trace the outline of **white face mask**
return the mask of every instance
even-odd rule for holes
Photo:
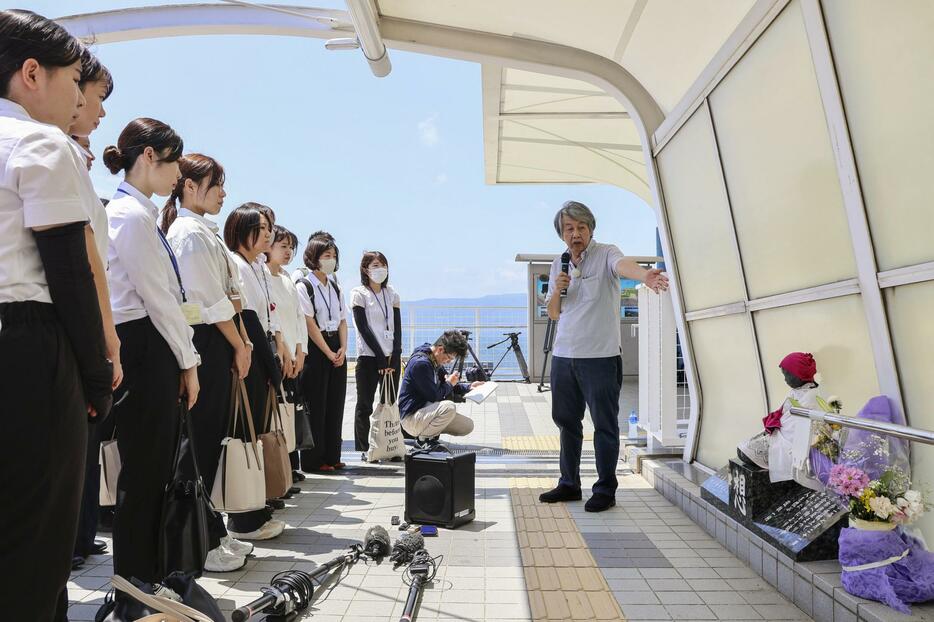
[[[385,282],[388,277],[388,268],[373,268],[368,270],[368,273],[370,280],[378,284]]]
[[[321,259],[319,263],[320,269],[324,274],[329,275],[334,273],[337,264],[337,260],[333,258],[324,258],[326,259]]]

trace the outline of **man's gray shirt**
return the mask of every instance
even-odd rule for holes
[[[616,272],[616,264],[625,256],[615,245],[598,243],[593,239],[582,255],[579,265],[571,264],[571,270],[580,269],[580,276],[571,278],[566,297],[561,301],[561,313],[558,321],[552,356],[568,358],[600,358],[616,356],[621,353],[620,326],[620,310],[621,290],[619,277]],[[554,295],[559,295],[554,286],[555,280],[561,269],[561,261],[559,256],[551,265],[548,301]]]

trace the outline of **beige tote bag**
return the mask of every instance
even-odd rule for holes
[[[229,435],[222,440],[222,450],[211,494],[211,500],[216,510],[237,513],[259,510],[265,508],[266,494],[262,442],[257,440],[252,418],[250,405],[243,380],[235,377],[231,397],[231,427]],[[239,419],[245,441],[233,437]]]
[[[188,606],[168,598],[144,593],[129,581],[116,574],[111,581],[114,588],[126,594],[146,606],[151,610],[155,609],[163,613],[147,615],[136,622],[213,622],[212,618]]]
[[[279,407],[283,433],[284,431],[287,452],[290,453],[296,450],[296,437],[295,404],[288,402],[286,399]]]

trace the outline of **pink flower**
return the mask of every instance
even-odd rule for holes
[[[831,471],[828,482],[828,486],[840,495],[851,497],[859,497],[869,484],[869,476],[859,468],[842,465],[835,465]]]

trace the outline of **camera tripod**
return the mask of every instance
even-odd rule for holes
[[[477,375],[472,381],[488,381],[492,374],[487,374],[481,362],[470,344],[470,339],[471,331],[463,330],[458,330],[464,336],[467,341],[468,347],[468,353],[472,358],[476,365]],[[466,355],[458,355],[454,360],[451,368],[452,372],[463,376],[463,371]]]
[[[548,360],[553,348],[556,330],[556,322],[549,318],[546,327],[546,331],[543,350],[544,358],[542,366],[542,370],[539,384],[537,390],[540,393],[544,391],[545,379],[545,374],[548,363]]]
[[[525,383],[530,383],[531,381],[527,363],[521,349],[518,338],[521,333],[504,333],[507,338],[501,341],[487,347],[487,349],[491,349],[504,343],[510,341],[510,345],[489,374],[492,376],[506,357],[510,351],[514,352],[522,376]]]

